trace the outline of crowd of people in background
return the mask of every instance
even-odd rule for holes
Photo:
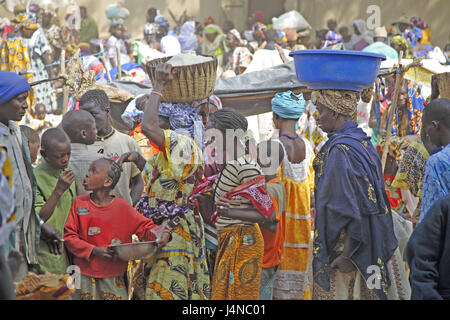
[[[363,20],[354,20],[351,26],[341,26],[331,18],[324,29],[276,29],[264,23],[264,13],[258,9],[246,20],[246,30],[237,30],[230,20],[219,26],[211,15],[202,22],[186,20],[173,27],[157,8],[148,9],[141,39],[132,39],[125,24],[130,14],[121,2],[107,6],[105,13],[110,21],[109,36],[101,39],[96,22],[84,6],[69,5],[63,22],[57,21],[57,12],[52,6],[15,6],[13,20],[1,20],[0,113],[0,244],[0,298],[15,298],[11,280],[19,281],[30,272],[63,275],[71,264],[81,268],[81,287],[72,296],[77,299],[201,300],[244,299],[328,300],[333,299],[449,299],[450,281],[449,275],[450,99],[433,84],[431,91],[407,79],[400,84],[400,97],[391,127],[387,110],[392,103],[394,77],[381,78],[361,93],[338,90],[313,90],[310,100],[290,91],[277,93],[272,100],[273,127],[279,134],[259,143],[251,136],[247,118],[233,108],[224,108],[218,96],[187,103],[160,102],[163,90],[172,77],[170,65],[161,63],[156,69],[156,79],[152,84],[145,68],[149,61],[184,53],[216,57],[218,63],[217,78],[237,77],[253,69],[252,64],[267,52],[284,64],[288,51],[312,49],[352,50],[382,54],[391,59],[424,57],[448,65],[450,44],[442,50],[432,44],[430,27],[418,17],[403,18],[370,31]],[[127,135],[114,127],[109,91],[91,87],[80,95],[73,95],[64,107],[63,82],[58,78],[60,61],[69,59],[77,52],[84,72],[93,71],[95,85],[106,85],[113,79],[153,85],[147,94],[131,97],[121,118],[129,124],[131,133]],[[112,244],[157,240],[158,252],[150,258],[126,262],[116,259]],[[380,286],[367,287],[371,265],[380,268]],[[388,131],[392,131],[385,168],[380,161]],[[209,129],[224,135],[220,143],[207,134]],[[242,135],[227,136],[227,130],[240,131]]]

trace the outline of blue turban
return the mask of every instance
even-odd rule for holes
[[[302,93],[296,95],[290,91],[281,93],[277,93],[271,102],[272,104],[272,108],[273,112],[282,118],[287,119],[299,119],[305,111],[305,101]]]
[[[189,136],[195,140],[203,150],[203,145],[204,129],[203,122],[201,116],[196,113],[195,109],[190,104],[184,103],[186,104],[181,103],[179,104],[173,103],[161,102],[159,106],[159,110],[158,114],[169,119],[171,129],[180,131],[182,130],[189,134]]]
[[[26,79],[16,74],[16,73],[4,71],[0,71],[0,105],[25,92],[31,91],[31,87]]]

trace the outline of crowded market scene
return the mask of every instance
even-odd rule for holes
[[[0,300],[450,300],[450,29],[449,24],[450,2],[446,0],[392,2],[385,8],[386,1],[287,0],[283,1],[157,0],[0,0]]]

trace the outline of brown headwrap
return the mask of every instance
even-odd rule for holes
[[[326,107],[342,115],[351,116],[355,119],[358,104],[360,97],[360,93],[356,91],[342,90],[338,90],[325,89],[321,90],[314,90],[311,95],[311,102],[316,105],[319,102]]]

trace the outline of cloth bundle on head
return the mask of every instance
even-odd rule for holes
[[[159,25],[155,23],[146,23],[144,27],[144,33],[145,35],[152,34],[157,34],[159,29]]]
[[[424,29],[428,28],[428,25],[419,17],[412,17],[410,20],[411,22],[414,26],[415,27],[422,29]]]
[[[299,119],[305,111],[305,105],[306,103],[302,93],[296,95],[291,91],[285,91],[287,92],[277,93],[271,102],[272,104],[272,108],[273,112],[282,118],[287,119]]]
[[[198,47],[198,40],[196,35],[195,34],[195,21],[188,21],[183,24],[183,25],[180,30],[180,34],[178,37],[182,51],[191,50],[196,50]]]
[[[111,26],[122,25],[123,25],[125,20],[129,17],[130,13],[128,9],[124,7],[122,2],[119,1],[115,4],[111,4],[106,7],[105,12],[106,15],[109,20],[111,20]]]
[[[213,95],[208,98],[202,99],[204,100],[195,101],[192,103],[192,107],[195,108],[204,104],[208,103],[215,106],[218,110],[222,109],[222,104],[220,98],[215,95]]]
[[[340,114],[353,117],[356,115],[357,107],[360,97],[360,93],[356,91],[344,90],[338,90],[324,89],[322,90],[314,90],[311,95],[311,101],[315,106],[318,103],[320,103],[326,107]]]
[[[34,14],[32,13],[25,13],[27,14],[22,14],[13,19],[12,22],[16,24],[19,29],[23,28],[31,30],[36,30],[38,26],[36,22],[36,18]]]
[[[408,47],[408,43],[406,39],[401,35],[395,35],[395,36],[391,38],[390,45],[392,46],[396,45],[402,48],[405,53]]]
[[[158,113],[160,116],[168,118],[170,125],[172,130],[183,132],[183,131],[196,141],[199,146],[203,149],[204,146],[203,141],[204,133],[204,129],[203,122],[201,116],[197,114],[195,109],[190,105],[186,103],[175,104],[177,103],[160,102],[159,109]]]
[[[169,31],[170,27],[170,26],[167,20],[160,14],[155,17],[155,23],[159,25],[160,26],[166,27]]]
[[[243,46],[247,43],[244,42],[246,41],[242,39],[241,35],[237,29],[233,29],[228,32],[231,33],[236,39],[238,43],[238,46]]]
[[[30,91],[31,87],[25,78],[21,77],[15,73],[6,71],[0,71],[0,105],[25,92]]]

